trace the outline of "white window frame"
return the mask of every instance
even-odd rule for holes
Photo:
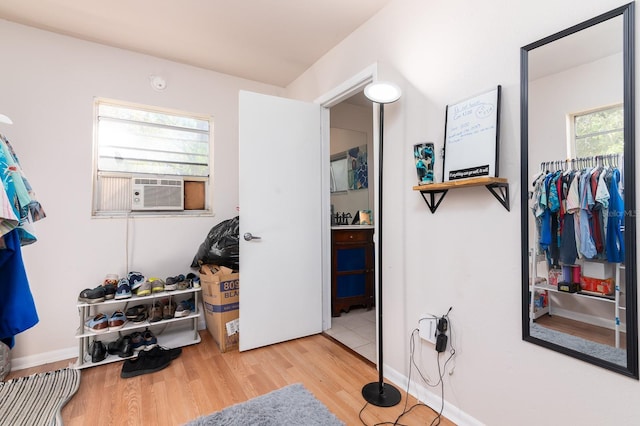
[[[602,111],[620,108],[624,108],[622,103],[617,103],[575,113],[569,114],[567,117],[567,148],[568,158],[577,158],[577,145],[575,125],[576,117],[587,115]],[[622,127],[621,130],[625,130]]]
[[[113,99],[94,97],[93,131],[92,180],[92,202],[91,217],[100,218],[144,216],[154,217],[163,216],[213,216],[213,211],[210,201],[211,188],[213,169],[214,137],[214,124],[212,115],[201,114],[166,108],[146,105]],[[164,114],[183,116],[209,122],[209,156],[208,160],[209,176],[196,176],[141,174],[125,172],[98,171],[99,137],[98,133],[99,105],[105,103],[120,107],[137,109]],[[116,183],[119,177],[121,182],[130,181],[133,176],[174,178],[182,177],[185,182],[204,182],[204,201],[205,205],[203,210],[155,211],[132,211],[130,204],[128,209],[116,210],[106,210],[101,208],[100,179],[115,179]],[[131,190],[130,186],[127,191]]]

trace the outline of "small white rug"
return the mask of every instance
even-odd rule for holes
[[[62,425],[60,411],[64,405],[78,390],[80,382],[80,371],[73,368],[67,368],[14,379],[4,382],[0,382],[0,424],[16,426],[51,426]]]
[[[190,422],[185,426],[281,426],[285,425],[290,426],[298,425],[303,426],[345,426],[332,412],[301,384],[293,384],[272,392],[226,408],[213,414],[201,417]]]

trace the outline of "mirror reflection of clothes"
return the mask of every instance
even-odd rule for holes
[[[624,262],[624,206],[621,175],[618,168],[598,166],[572,170],[549,171],[536,175],[532,183],[533,189],[530,207],[535,219],[538,251],[546,254],[549,265],[572,264],[579,258],[600,259],[610,262]]]

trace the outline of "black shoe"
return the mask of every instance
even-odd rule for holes
[[[127,319],[133,320],[135,319],[142,314],[145,314],[145,318],[146,318],[146,314],[147,308],[145,305],[137,305],[135,306],[130,308],[126,310],[125,315]]]
[[[156,346],[151,349],[146,351],[148,356],[155,357],[160,357],[166,355],[168,355],[171,360],[173,360],[179,357],[182,351],[182,348],[165,348],[160,346]]]
[[[90,304],[95,303],[103,302],[105,299],[105,291],[104,287],[100,286],[93,289],[85,289],[79,294],[78,301],[88,303]]]
[[[107,355],[107,351],[104,344],[100,341],[96,340],[92,343],[91,350],[91,359],[93,363],[96,363],[101,361],[105,359]]]
[[[132,343],[132,339],[130,335],[121,336],[117,341],[111,342],[107,345],[108,354],[117,355],[122,358],[125,358],[133,356],[134,352]]]
[[[121,372],[121,378],[129,378],[162,370],[171,363],[171,358],[166,353],[155,356],[150,355],[150,351],[141,351],[137,358],[128,359],[124,361]]]

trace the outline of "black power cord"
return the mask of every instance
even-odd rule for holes
[[[421,406],[428,408],[438,415],[431,422],[430,426],[436,426],[440,424],[444,407],[444,383],[443,379],[447,364],[451,361],[454,356],[456,351],[453,345],[453,330],[448,315],[452,309],[451,306],[446,314],[441,317],[445,322],[446,328],[441,329],[440,325],[437,330],[442,334],[448,330],[452,336],[450,345],[451,349],[448,357],[442,366],[440,362],[441,355],[444,351],[438,351],[437,363],[439,380],[434,384],[430,383],[429,379],[425,377],[416,363],[414,358],[415,346],[415,336],[420,333],[418,328],[414,329],[410,336],[410,359],[408,379],[405,394],[405,402],[403,410],[393,422],[387,421],[374,424],[373,426],[391,425],[396,426],[408,426],[398,422],[401,418],[408,414],[416,408]],[[412,372],[413,366],[427,386],[435,387],[440,386],[441,394],[441,406],[438,412],[427,404],[419,402],[408,408],[408,398]],[[362,418],[362,414],[369,403],[367,401],[359,413],[359,419],[364,426],[368,426]]]

